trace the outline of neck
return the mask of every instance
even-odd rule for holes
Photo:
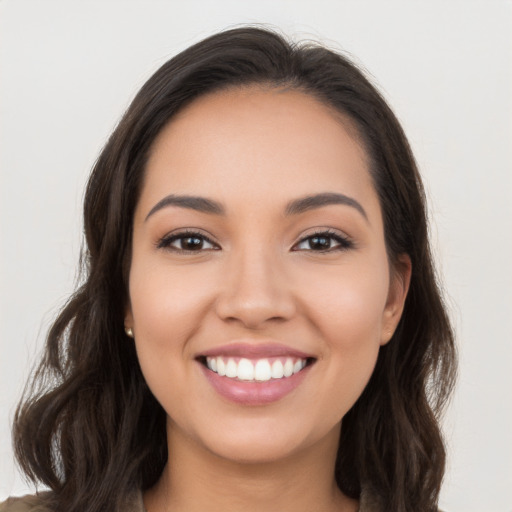
[[[147,512],[203,512],[207,510],[211,512],[227,512],[244,510],[244,512],[309,512],[313,510],[344,512],[355,512],[358,504],[341,493],[334,479],[334,467],[339,436],[339,428],[335,429],[317,444],[280,460],[260,462],[238,462],[217,456],[189,438],[184,437],[180,431],[170,428],[168,432],[169,461],[158,483],[144,495]]]

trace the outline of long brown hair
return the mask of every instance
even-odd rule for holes
[[[348,58],[315,43],[291,43],[273,31],[249,26],[221,32],[190,47],[163,65],[140,90],[99,156],[89,180],[84,203],[85,246],[82,257],[83,283],[68,301],[48,333],[44,357],[35,373],[31,387],[17,409],[14,426],[14,445],[19,464],[30,479],[50,487],[53,509],[66,512],[120,510],[123,497],[133,488],[147,489],[156,482],[167,460],[165,412],[146,386],[133,345],[123,331],[129,269],[133,214],[140,190],[147,156],[155,137],[177,112],[200,95],[227,88],[258,84],[302,90],[352,120],[369,158],[371,173],[383,214],[387,251],[392,264],[397,264],[399,254],[408,253],[412,262],[412,277],[403,315],[391,342],[381,348],[374,373],[360,398],[344,418],[336,466],[336,479],[342,492],[357,499],[363,488],[372,495],[384,512],[436,511],[445,463],[445,453],[438,418],[454,384],[456,358],[453,335],[437,282],[429,245],[424,192],[415,161],[401,126],[379,92]]]

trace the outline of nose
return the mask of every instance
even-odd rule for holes
[[[281,322],[290,319],[294,315],[296,308],[290,284],[282,265],[274,258],[260,250],[252,252],[248,251],[243,254],[235,255],[229,259],[229,268],[223,281],[222,290],[217,299],[216,304],[217,314],[222,320],[241,324],[246,328],[254,330],[264,328],[270,322]]]

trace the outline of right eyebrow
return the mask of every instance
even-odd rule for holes
[[[285,215],[296,215],[314,209],[320,208],[329,205],[345,205],[353,208],[359,212],[368,223],[368,216],[362,205],[355,199],[344,194],[328,192],[307,196],[292,201],[286,206]]]
[[[146,216],[145,221],[152,215],[158,211],[168,206],[175,206],[190,209],[204,213],[219,215],[225,215],[225,209],[221,204],[214,200],[198,196],[178,195],[171,194],[165,197],[154,206]]]

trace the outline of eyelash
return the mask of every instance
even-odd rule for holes
[[[197,250],[183,249],[172,247],[172,243],[178,240],[194,238],[201,240],[203,244],[205,241],[212,245],[217,245],[210,238],[203,234],[196,231],[191,231],[187,230],[178,233],[166,235],[157,242],[156,247],[159,249],[166,249],[177,253],[186,254],[197,254],[203,250]],[[324,238],[334,240],[338,245],[329,249],[319,250],[307,249],[306,252],[313,252],[322,254],[329,253],[336,251],[341,251],[353,248],[354,244],[349,238],[331,230],[330,229],[317,231],[301,239],[294,247],[314,238]],[[218,249],[205,249],[209,251]],[[291,249],[297,251],[301,249]]]
[[[354,244],[348,237],[340,234],[339,233],[329,229],[325,230],[326,229],[316,231],[301,239],[294,247],[306,241],[310,240],[314,238],[324,238],[331,239],[338,243],[338,245],[334,247],[327,249],[316,251],[311,249],[307,252],[328,253],[336,251],[341,251],[353,248]]]
[[[166,249],[174,252],[178,252],[186,254],[196,254],[202,251],[194,250],[181,249],[170,246],[171,244],[177,240],[189,238],[193,238],[200,239],[209,243],[213,245],[216,245],[210,238],[203,234],[195,231],[186,230],[178,233],[172,234],[167,235],[158,241],[157,246],[158,249]],[[217,248],[212,250],[218,250]]]

